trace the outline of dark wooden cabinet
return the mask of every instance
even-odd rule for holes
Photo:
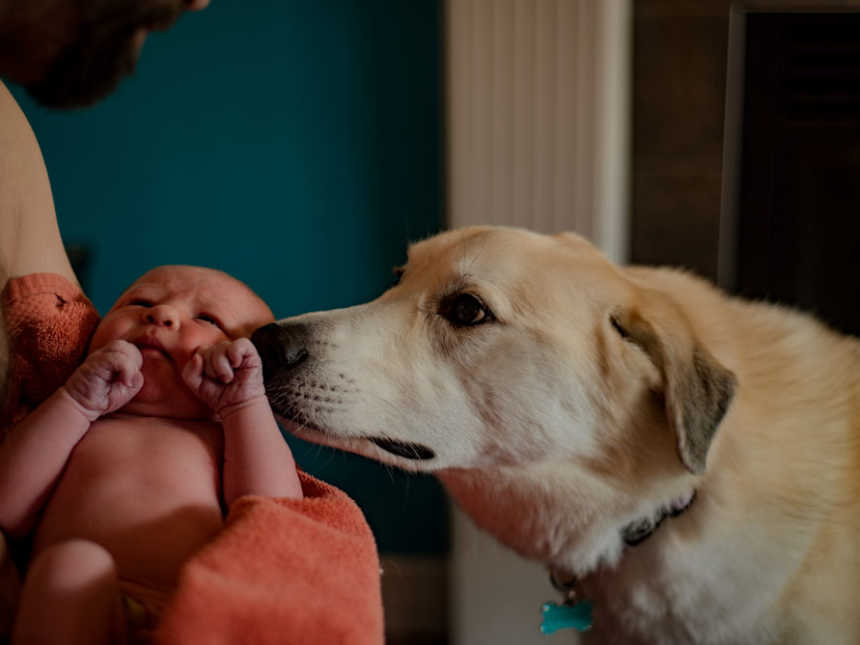
[[[736,227],[736,290],[744,295],[786,303],[814,313],[830,324],[849,333],[860,334],[860,110],[860,13],[760,13],[747,15],[740,183]]]

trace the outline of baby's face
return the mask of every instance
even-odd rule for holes
[[[272,316],[267,306],[243,284],[220,272],[197,267],[173,266],[156,268],[138,279],[117,301],[97,328],[90,345],[90,353],[115,339],[126,340],[139,348],[143,357],[144,386],[140,393],[123,410],[130,413],[179,418],[208,418],[210,413],[185,385],[181,375],[183,368],[196,352],[223,341],[249,335],[257,326],[271,320]]]

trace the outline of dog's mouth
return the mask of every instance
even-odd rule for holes
[[[435,450],[418,443],[398,441],[386,438],[376,437],[352,437],[351,439],[364,439],[369,441],[386,451],[396,456],[415,461],[425,461],[435,458]],[[287,421],[292,428],[293,433],[303,438],[325,443],[336,443],[340,440],[351,438],[341,436],[307,422],[298,420],[296,415],[285,414],[279,410],[275,410],[276,415],[283,421]],[[314,435],[320,439],[314,439]]]
[[[314,424],[296,407],[273,401],[279,395],[271,388],[266,388],[274,412],[279,419],[288,423],[292,428],[293,434],[317,442],[329,444],[335,444],[344,440],[367,440],[389,453],[399,457],[415,461],[427,461],[435,458],[437,453],[431,448],[419,443],[394,440],[389,438],[368,436],[360,436],[346,437]]]
[[[388,452],[397,456],[413,460],[429,460],[435,458],[435,452],[430,448],[421,444],[416,443],[396,441],[389,439],[374,437],[367,438],[379,447]]]

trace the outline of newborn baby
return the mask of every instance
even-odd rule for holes
[[[184,562],[222,528],[224,510],[243,494],[298,498],[303,497],[292,455],[277,426],[265,396],[260,358],[247,335],[274,317],[264,302],[245,285],[220,271],[186,266],[159,267],[143,275],[119,298],[95,331],[86,360],[62,387],[13,429],[0,447],[0,530],[18,536],[34,533],[33,547],[12,642],[104,643],[145,638],[156,623]]]

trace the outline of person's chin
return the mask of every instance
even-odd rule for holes
[[[149,33],[148,29],[142,28],[138,28],[134,33],[132,41],[131,48],[134,53],[134,57],[135,61],[139,60],[143,46]]]
[[[31,96],[41,104],[47,107],[63,108],[86,107],[103,98],[115,90],[122,79],[133,74],[146,36],[146,30],[138,30],[105,43],[76,43],[61,52],[40,81],[26,86]]]

